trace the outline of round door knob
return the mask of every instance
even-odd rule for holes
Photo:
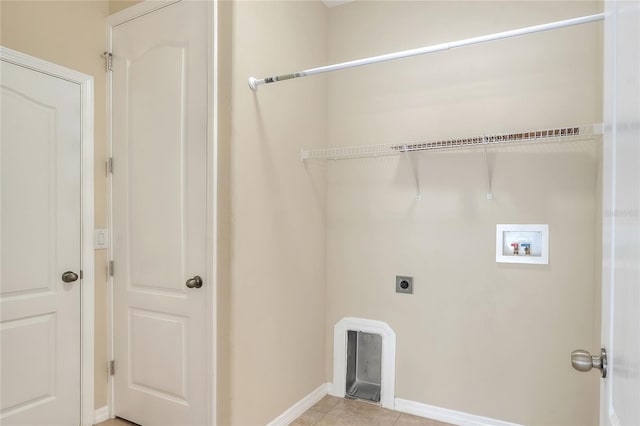
[[[580,350],[576,350],[572,352],[571,356],[571,360],[573,368],[577,370],[582,372],[586,372],[590,371],[593,367],[593,359],[591,353],[585,350],[581,349]]]
[[[186,287],[189,288],[201,288],[203,284],[203,279],[199,276],[195,276],[192,278],[187,280],[186,283]]]
[[[606,350],[602,347],[600,356],[591,355],[589,351],[582,349],[576,350],[571,353],[571,362],[574,369],[583,372],[588,372],[593,368],[600,369],[602,378],[605,378],[607,373],[607,357]]]
[[[74,282],[78,280],[78,274],[75,273],[71,271],[67,271],[62,274],[61,278],[63,282],[68,283]]]

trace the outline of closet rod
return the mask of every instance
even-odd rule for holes
[[[371,57],[330,65],[310,69],[292,73],[259,79],[252,77],[249,78],[248,83],[249,87],[255,92],[259,85],[272,83],[280,81],[350,68],[408,57],[442,51],[460,47],[524,35],[577,25],[603,20],[605,17],[605,13],[591,15],[559,21],[481,36],[445,43]]]

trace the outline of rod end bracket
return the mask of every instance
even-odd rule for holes
[[[248,80],[248,84],[250,88],[253,92],[257,92],[258,87],[257,83],[257,79],[254,77],[250,77]]]

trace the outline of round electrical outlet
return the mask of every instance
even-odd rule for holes
[[[412,276],[403,276],[397,275],[395,281],[395,291],[398,293],[412,294],[414,289],[414,284]]]

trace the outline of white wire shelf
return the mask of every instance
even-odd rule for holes
[[[399,144],[399,143],[341,147],[307,150],[303,149],[301,154],[302,160],[315,159],[329,159],[333,160],[398,155],[403,153],[421,151],[463,150],[481,147],[488,148],[508,145],[561,143],[574,141],[591,140],[603,134],[603,124],[598,124],[589,125],[505,133],[476,136]]]

